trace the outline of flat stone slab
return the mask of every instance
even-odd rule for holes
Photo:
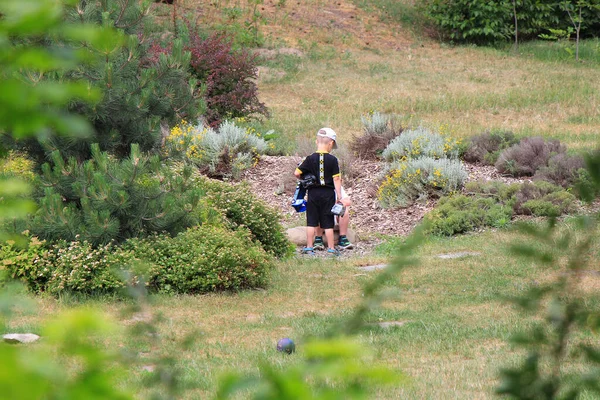
[[[441,254],[437,255],[438,258],[445,259],[453,259],[462,258],[470,256],[477,256],[481,255],[481,253],[475,252],[456,252],[458,253],[453,253]]]
[[[377,326],[378,326],[383,329],[387,329],[396,327],[400,327],[405,325],[411,321],[383,321],[385,322],[381,322],[372,324],[372,325]]]
[[[31,343],[36,341],[40,339],[40,336],[30,333],[27,333],[23,334],[7,334],[3,335],[3,340],[8,343],[14,344],[19,343]]]
[[[140,368],[143,370],[143,371],[151,373],[155,371],[156,367],[155,365],[145,365]]]
[[[387,266],[387,264],[377,264],[379,265],[374,265],[358,267],[359,270],[361,271],[370,272],[385,269]]]

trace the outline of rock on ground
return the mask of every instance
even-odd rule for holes
[[[3,340],[8,343],[14,344],[19,343],[31,343],[36,341],[40,339],[40,336],[30,333],[26,333],[22,334],[7,334],[3,335]]]

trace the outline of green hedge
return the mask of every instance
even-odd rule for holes
[[[19,248],[12,242],[6,242],[0,245],[0,258],[10,278],[21,280],[33,291],[58,295],[64,292],[74,292],[87,294],[114,293],[125,287],[125,271],[130,271],[130,279],[137,281],[142,268],[150,290],[174,293],[197,293],[221,290],[238,290],[246,288],[261,287],[266,285],[269,272],[273,267],[272,258],[251,237],[249,231],[241,228],[235,231],[220,227],[206,225],[189,229],[173,237],[166,235],[157,235],[143,239],[133,238],[120,245],[110,244],[94,247],[88,242],[70,242],[60,241],[52,243],[31,238],[28,248]]]
[[[132,252],[139,259],[147,262],[151,265],[149,282],[152,287],[160,291],[179,293],[198,293],[222,290],[237,290],[247,288],[262,287],[266,285],[269,271],[273,268],[272,259],[259,245],[252,242],[250,231],[241,228],[235,231],[213,226],[202,226],[188,230],[173,238],[166,236],[157,236],[152,238],[128,240],[123,246],[124,250]]]

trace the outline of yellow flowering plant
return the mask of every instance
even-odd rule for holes
[[[404,161],[411,158],[430,157],[435,159],[444,158],[458,159],[461,149],[462,139],[457,139],[448,135],[448,130],[442,126],[441,131],[437,133],[423,127],[405,131],[399,136],[392,140],[382,154],[382,156],[387,162],[400,161]]]
[[[410,159],[392,164],[390,168],[378,190],[378,200],[383,207],[405,207],[420,199],[425,199],[431,197],[437,197],[458,190],[464,183],[468,175],[459,160],[444,159],[436,159],[429,157],[422,157],[417,159]]]

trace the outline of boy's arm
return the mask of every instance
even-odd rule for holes
[[[308,157],[304,159],[303,160],[298,166],[295,170],[294,175],[297,177],[295,178],[301,179],[302,174],[307,170],[307,161]]]
[[[341,187],[342,185],[341,175],[337,175],[333,177],[334,188],[335,186],[336,197],[338,202],[341,201],[342,197]]]

